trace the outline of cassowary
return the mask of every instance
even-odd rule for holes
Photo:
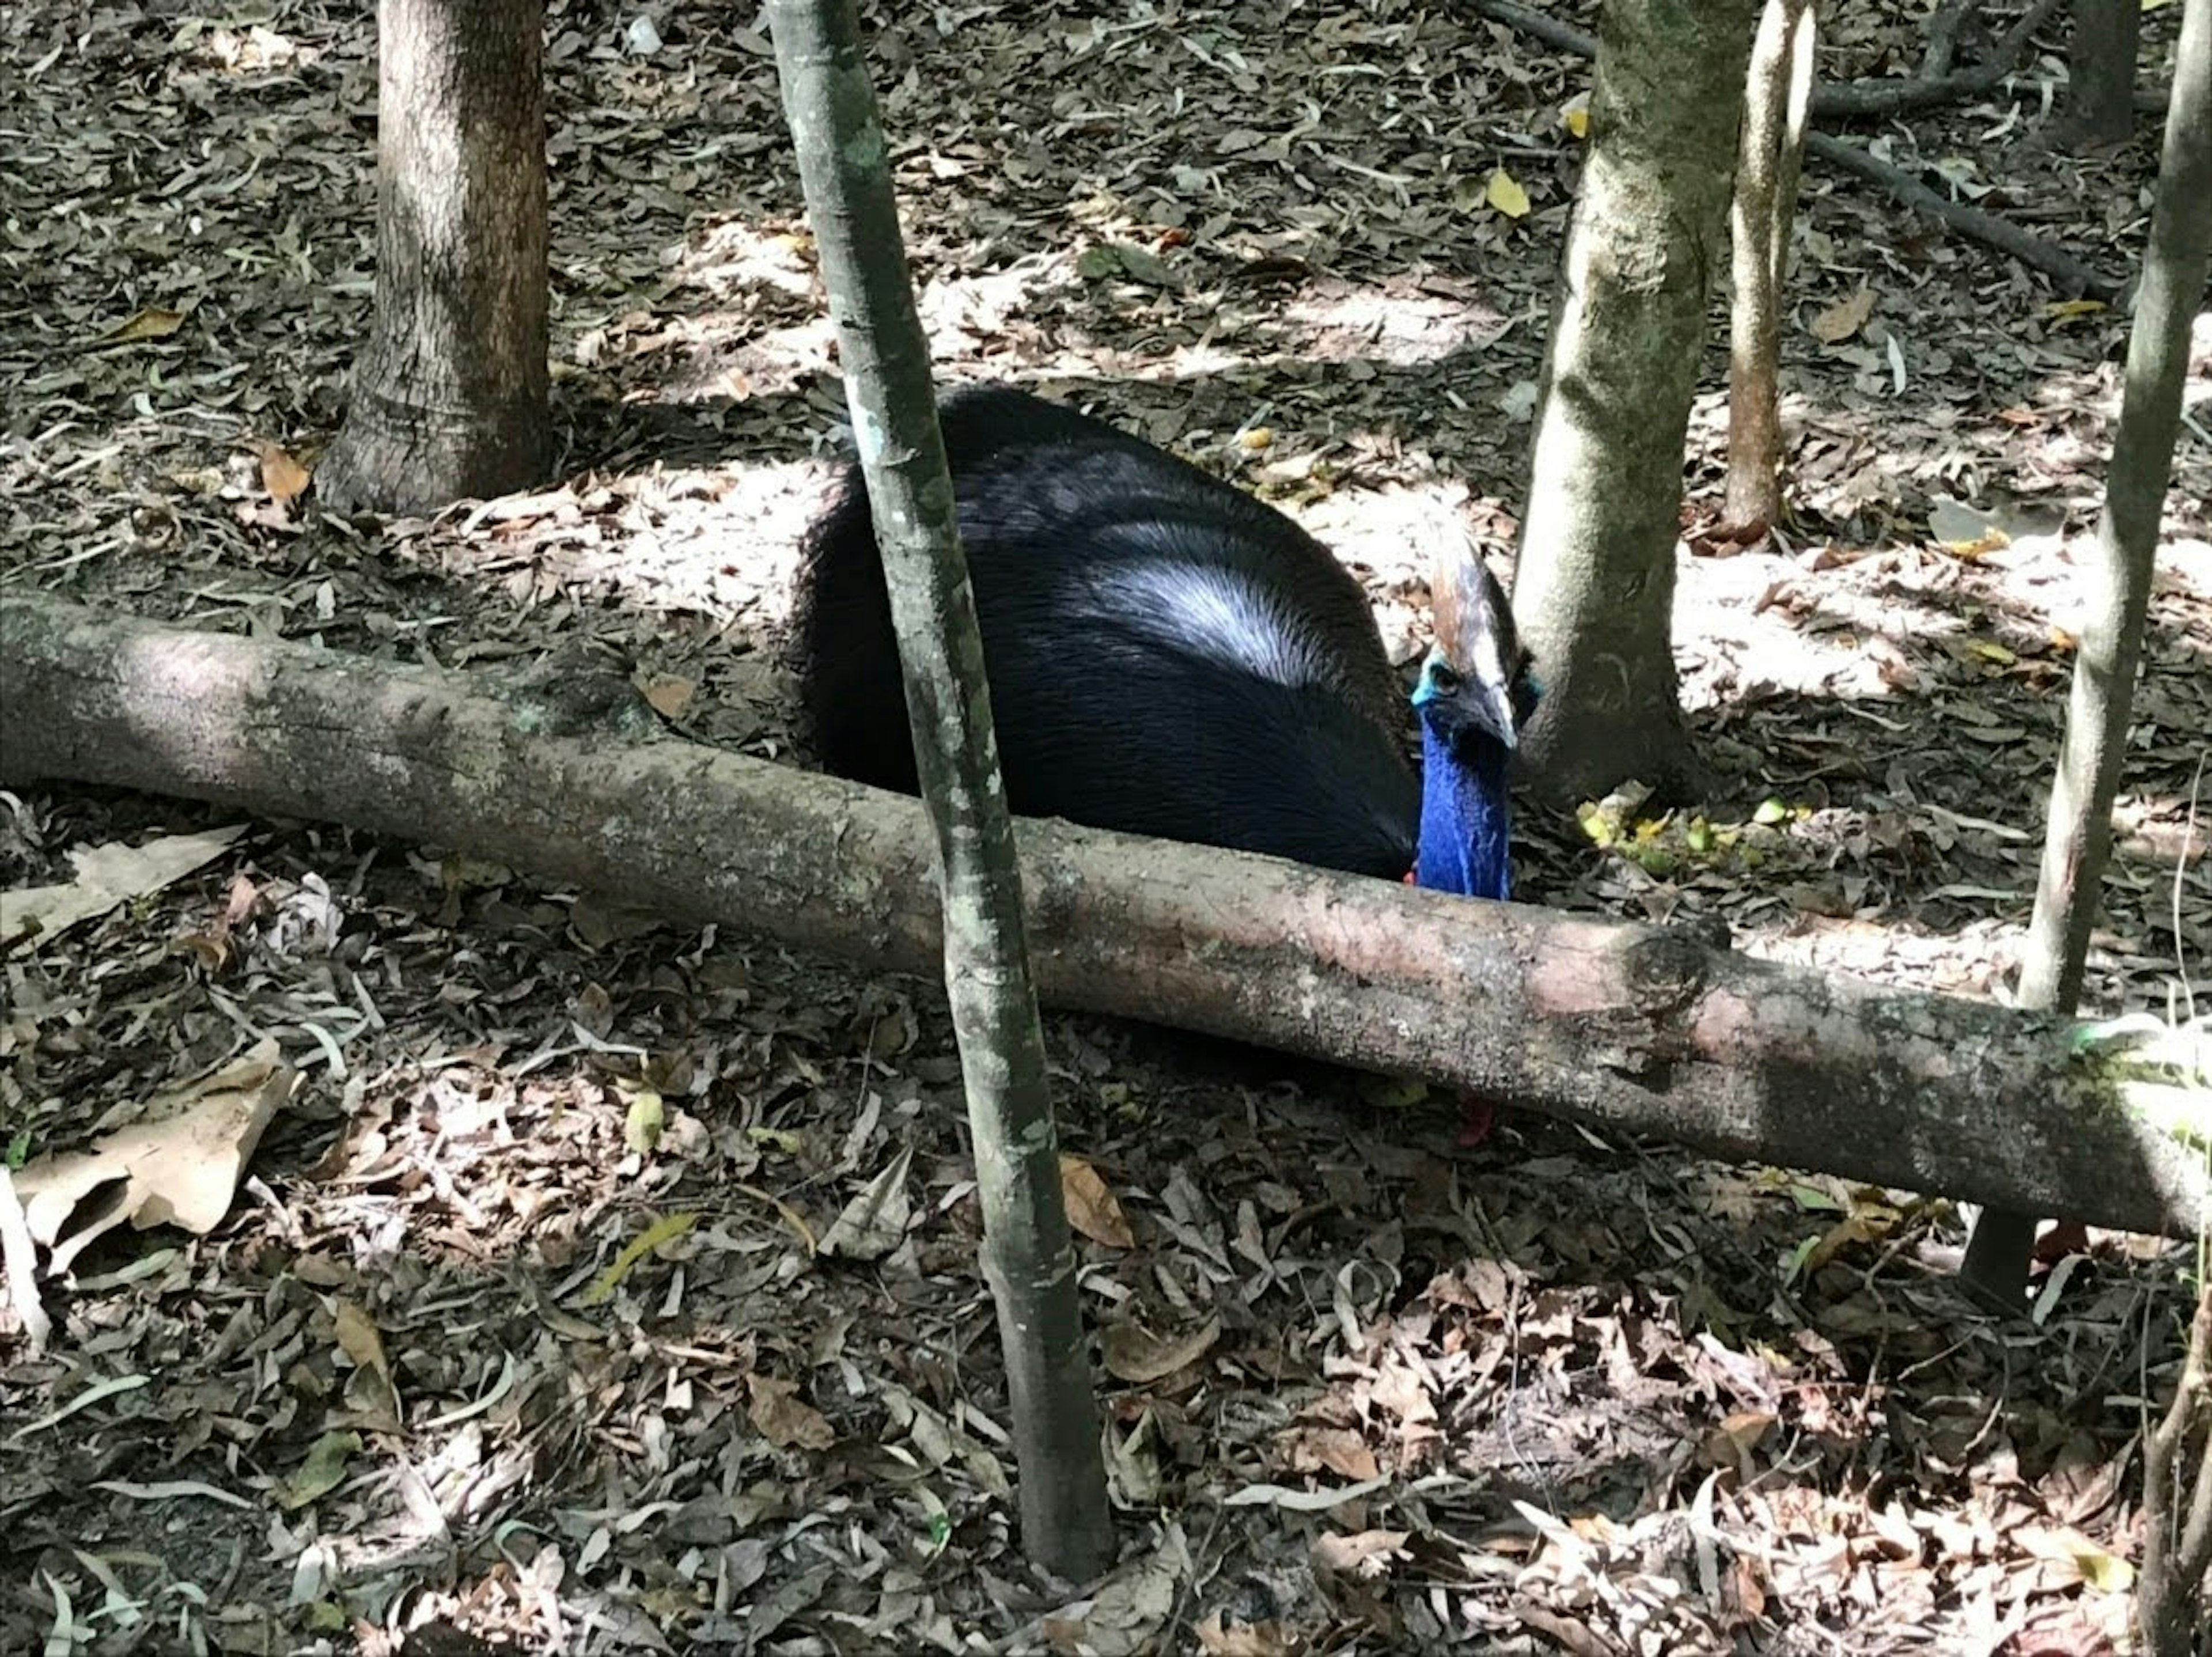
[[[1436,640],[1412,695],[1423,758],[1417,774],[1404,744],[1406,702],[1361,586],[1324,547],[1279,512],[1175,457],[1081,414],[1005,387],[956,392],[942,405],[941,423],[984,646],[1004,780],[1014,813],[1254,852],[1487,899],[1509,892],[1507,764],[1534,691],[1502,589],[1471,549],[1445,557],[1435,585]],[[808,539],[795,640],[805,702],[825,768],[865,783],[913,793],[916,781],[894,631],[859,469],[849,467]]]

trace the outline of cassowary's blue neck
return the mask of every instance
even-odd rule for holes
[[[1463,737],[1455,745],[1425,720],[1421,721],[1424,759],[1421,812],[1413,880],[1419,887],[1481,898],[1504,900],[1509,895],[1510,809],[1506,778],[1510,754],[1502,744],[1483,736]]]

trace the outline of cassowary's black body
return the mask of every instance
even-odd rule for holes
[[[1322,546],[1279,513],[1174,457],[1073,411],[995,386],[954,394],[940,415],[993,694],[1001,766],[1013,812],[1268,854],[1396,879],[1411,867],[1421,814],[1421,783],[1406,752],[1408,713],[1360,586]],[[915,792],[915,775],[895,640],[866,494],[854,467],[811,533],[799,625],[799,659],[819,756],[830,771],[880,786]]]

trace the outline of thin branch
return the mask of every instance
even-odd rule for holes
[[[2021,228],[1984,210],[1952,201],[1904,171],[1832,136],[1812,132],[1806,140],[1808,151],[1844,171],[1884,187],[1907,207],[2046,273],[2069,293],[2111,299],[2120,285]],[[1987,63],[1936,82],[1871,82],[1816,90],[1812,105],[1815,115],[1882,112],[1921,106],[1988,89],[2010,71],[2007,53],[2016,55],[2057,5],[2058,0],[2041,0],[2007,35]],[[1476,11],[1559,51],[1594,58],[1596,44],[1590,36],[1510,0],[1469,0]]]

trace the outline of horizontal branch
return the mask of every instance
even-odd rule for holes
[[[1782,1164],[2130,1229],[2189,1235],[2211,1216],[2203,1159],[2139,1120],[2132,1086],[2071,1055],[2065,1022],[1960,998],[1923,995],[1749,958],[1674,931],[1432,894],[1250,856],[1031,822],[1019,825],[1029,920],[1040,991],[1059,1005],[1152,1020],[1444,1084],[1600,1127],[1656,1133],[1723,1156]],[[932,974],[940,959],[929,835],[915,801],[684,743],[547,733],[543,711],[458,677],[280,643],[177,630],[46,600],[10,598],[0,610],[0,782],[76,780],[179,795],[438,843],[554,880],[580,883],[690,921],[716,920],[884,968]]]
[[[1903,169],[1832,135],[1810,131],[1806,137],[1808,154],[1888,191],[1904,205],[2048,275],[2069,293],[2111,299],[2122,286],[2050,242],[1996,214],[1949,198]],[[2038,0],[1983,64],[1937,77],[1815,88],[1810,110],[1814,119],[1905,111],[1978,94],[1996,85],[2057,8],[2057,0]],[[1512,0],[1470,0],[1475,11],[1560,52],[1594,59],[1598,48],[1595,37]]]

